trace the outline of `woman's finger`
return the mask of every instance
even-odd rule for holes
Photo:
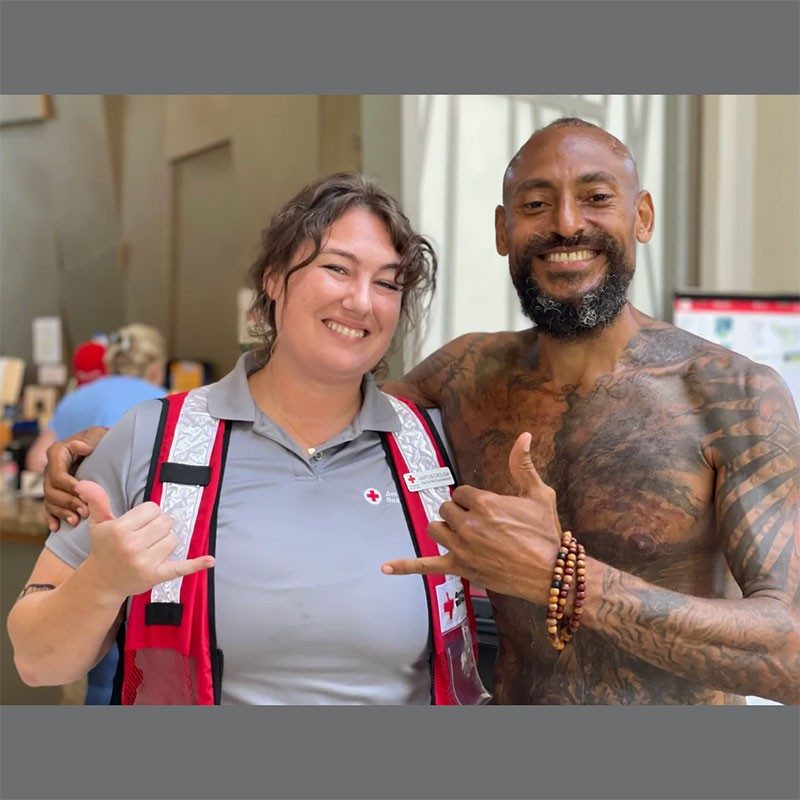
[[[381,571],[385,574],[401,575],[414,574],[448,574],[448,561],[446,556],[436,556],[434,557],[426,557],[414,559],[398,559],[384,563],[381,567]]]

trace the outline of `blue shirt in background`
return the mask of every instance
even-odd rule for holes
[[[140,403],[165,396],[165,390],[140,378],[123,375],[112,375],[99,378],[65,396],[56,407],[50,425],[57,439],[68,438],[87,427],[97,425],[111,427],[116,424],[127,411]]]

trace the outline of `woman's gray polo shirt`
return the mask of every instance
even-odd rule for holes
[[[362,383],[363,406],[350,427],[321,446],[310,459],[281,428],[254,405],[246,375],[258,368],[255,353],[242,356],[233,371],[209,389],[208,408],[212,416],[233,421],[218,513],[215,580],[217,642],[225,657],[222,697],[223,704],[429,704],[428,608],[421,576],[385,576],[379,571],[382,561],[416,555],[394,481],[380,441],[380,433],[399,430],[399,420],[390,403],[368,375]],[[117,517],[142,501],[161,405],[152,400],[131,410],[105,437],[79,470],[78,476],[104,485]],[[89,555],[88,523],[82,522],[75,529],[65,525],[48,539],[46,547],[75,568]]]

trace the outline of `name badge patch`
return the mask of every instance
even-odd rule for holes
[[[446,467],[436,469],[403,474],[403,478],[409,491],[416,492],[426,489],[435,488],[454,484],[454,480],[450,469]]]

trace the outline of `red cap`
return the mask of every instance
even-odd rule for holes
[[[72,368],[78,385],[86,384],[106,374],[106,370],[103,360],[106,350],[105,346],[95,341],[89,341],[78,346],[74,352],[72,360]]]

